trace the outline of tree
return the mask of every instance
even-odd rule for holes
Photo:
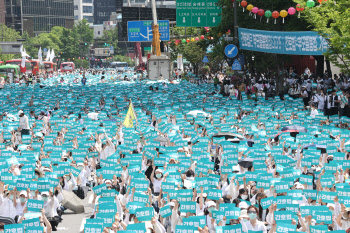
[[[16,41],[21,38],[20,33],[10,28],[3,24],[0,24],[1,41]],[[10,60],[16,57],[20,57],[20,55],[8,54],[2,54],[0,48],[0,60],[3,61]]]
[[[338,0],[334,1],[324,1],[321,5],[317,7],[309,8],[303,12],[303,18],[312,26],[313,30],[317,32],[321,35],[328,41],[330,48],[325,55],[329,60],[348,74],[350,74],[350,46],[349,48],[350,40],[350,14],[349,7],[350,5],[348,0]],[[306,7],[305,1],[299,0],[293,0],[302,6]]]
[[[79,57],[87,56],[89,52],[89,48],[94,39],[93,29],[91,29],[86,19],[83,19],[74,25],[71,35],[74,41],[80,44],[78,46],[79,53],[72,57],[81,56]]]
[[[183,46],[183,50],[182,53],[185,58],[193,65],[195,75],[196,74],[198,74],[199,68],[205,55],[206,54],[204,49],[200,47],[198,43],[194,42],[189,42]]]
[[[103,32],[103,36],[102,39],[108,44],[109,44],[114,47],[114,50],[117,50],[118,40],[118,29],[117,27],[115,28],[110,30],[106,30]]]

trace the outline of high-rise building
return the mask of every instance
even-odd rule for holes
[[[68,28],[72,28],[74,24],[74,0],[9,0],[5,0],[6,15],[5,16],[6,25],[22,33],[25,31],[30,35],[35,36],[41,33],[46,32],[50,32],[52,27],[56,26],[60,26]]]
[[[117,1],[115,0],[94,0],[94,24],[103,24],[104,21],[109,21],[110,19],[111,14],[115,13],[117,8]]]
[[[5,0],[0,0],[0,24],[5,24],[5,15],[6,11],[5,4]]]
[[[74,18],[75,22],[85,19],[89,22],[87,23],[93,24],[94,22],[94,9],[93,11],[94,5],[94,0],[74,0]]]

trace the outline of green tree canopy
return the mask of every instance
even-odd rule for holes
[[[325,38],[329,43],[330,48],[325,55],[329,60],[343,70],[350,74],[350,9],[349,11],[350,4],[349,0],[328,0],[330,1],[325,1],[319,6],[311,8],[307,8],[303,13],[303,18],[311,25],[313,30],[317,32]],[[301,0],[293,0],[297,3],[305,7],[306,7],[305,1]]]

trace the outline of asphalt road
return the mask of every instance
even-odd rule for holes
[[[83,201],[85,209],[85,213],[79,214],[75,214],[71,211],[70,210],[66,210],[64,214],[62,216],[63,219],[57,228],[57,232],[62,233],[60,232],[75,233],[82,232],[83,228],[83,223],[84,219],[88,218],[92,215],[93,211],[92,205],[91,204],[93,196],[93,192],[91,190]]]

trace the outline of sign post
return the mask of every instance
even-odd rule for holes
[[[232,66],[232,70],[241,70],[242,68],[240,63],[236,58]]]
[[[176,23],[178,27],[207,27],[205,26],[212,27],[217,26],[221,21],[221,16],[222,10],[217,4],[219,0],[176,0]]]
[[[131,42],[148,42],[153,40],[152,27],[152,21],[150,20],[148,21],[128,21],[128,41]],[[163,41],[169,41],[170,39],[170,34],[169,21],[167,20],[159,20],[158,22],[160,35],[160,39]]]
[[[203,60],[201,61],[204,63],[208,63],[209,61],[207,56],[204,56]]]
[[[235,45],[231,44],[230,44],[225,47],[225,51],[224,51],[226,56],[230,58],[232,58],[236,57],[238,53],[238,49]]]

